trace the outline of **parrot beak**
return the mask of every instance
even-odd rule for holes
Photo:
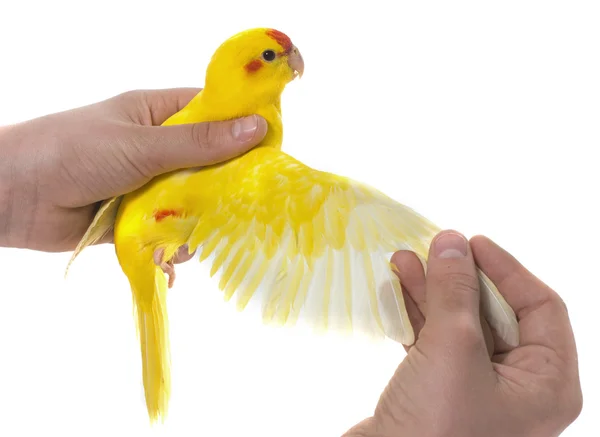
[[[288,57],[288,64],[290,68],[294,71],[294,78],[298,77],[301,78],[303,74],[304,70],[304,62],[302,57],[297,47],[293,46]]]

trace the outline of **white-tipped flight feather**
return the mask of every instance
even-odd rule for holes
[[[353,332],[374,338],[386,336],[407,345],[414,343],[414,333],[407,315],[400,283],[390,264],[390,255],[397,250],[412,250],[423,260],[427,259],[430,242],[440,229],[419,214],[374,189],[349,179],[312,169],[279,151],[272,151],[270,164],[270,172],[253,172],[261,192],[244,194],[244,198],[223,198],[218,209],[201,213],[197,224],[188,241],[190,252],[200,247],[200,260],[213,256],[211,275],[219,272],[221,289],[228,300],[235,295],[240,310],[254,300],[261,306],[264,322],[289,325],[301,322],[321,331]],[[514,313],[488,278],[480,272],[484,316],[502,339],[512,345],[518,344],[518,324]],[[267,208],[271,214],[261,214]],[[215,228],[211,223],[222,225]]]

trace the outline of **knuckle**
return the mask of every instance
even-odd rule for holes
[[[129,102],[136,101],[144,98],[145,92],[144,90],[138,90],[140,89],[136,90],[130,90],[122,93],[116,96],[116,99],[118,99],[122,101]]]
[[[194,142],[202,149],[209,149],[213,147],[215,142],[216,129],[213,123],[196,123],[191,125],[192,137]]]
[[[118,111],[123,113],[128,119],[136,124],[143,125],[147,125],[151,124],[150,113],[148,110],[148,102],[147,91],[143,90],[131,90],[122,93],[116,96],[112,100]]]
[[[469,273],[461,272],[453,272],[455,273],[448,274],[445,279],[448,285],[451,285],[455,288],[463,292],[470,293],[478,292],[478,282],[477,278],[473,275]]]
[[[453,320],[453,331],[460,339],[462,343],[470,344],[479,346],[482,338],[482,332],[480,322],[478,319],[471,314],[465,313],[458,313]]]
[[[566,304],[566,303],[558,293],[553,293],[551,300],[564,310],[564,311],[567,315],[569,314],[567,305]]]
[[[149,156],[138,144],[133,144],[129,147],[127,147],[122,150],[122,158],[126,167],[137,173],[142,179],[150,179],[154,174],[155,162],[160,160],[154,159],[152,155]]]
[[[455,272],[446,274],[439,278],[436,285],[442,292],[444,302],[450,307],[463,308],[465,303],[473,299],[473,296],[479,293],[478,280],[471,274],[459,272]]]

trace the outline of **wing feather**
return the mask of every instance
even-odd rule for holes
[[[287,284],[277,308],[275,316],[275,323],[279,325],[284,325],[289,316],[293,306],[294,301],[298,292],[299,291],[304,274],[304,261],[300,256],[296,256],[294,261],[291,265],[290,274],[289,273],[290,280]]]
[[[269,268],[269,265],[264,254],[258,253],[255,258],[246,278],[242,283],[241,287],[241,293],[238,293],[237,308],[240,311],[244,309],[263,280]]]
[[[65,278],[67,275],[70,267],[78,255],[86,248],[98,242],[113,229],[119,207],[123,197],[119,196],[103,201],[92,222],[79,242],[71,257],[65,270]]]
[[[188,240],[190,252],[202,245],[201,261],[213,253],[211,275],[220,272],[220,286],[228,300],[237,295],[237,309],[242,310],[251,302],[256,301],[261,307],[264,322],[285,325],[304,324],[318,331],[335,331],[361,334],[373,338],[389,337],[404,344],[413,344],[414,335],[404,303],[400,281],[389,261],[392,253],[401,249],[414,251],[423,264],[427,258],[430,242],[440,229],[421,215],[372,188],[352,180],[309,168],[280,151],[259,152],[268,156],[260,162],[261,167],[238,168],[230,181],[232,188],[215,201],[213,210],[207,208],[200,214],[198,224]],[[518,344],[518,325],[514,313],[488,278],[479,271],[485,315],[499,335],[510,344]]]

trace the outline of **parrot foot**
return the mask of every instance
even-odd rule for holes
[[[170,260],[166,262],[163,260],[164,254],[164,249],[158,249],[154,252],[153,257],[154,263],[161,268],[163,272],[169,276],[168,283],[168,288],[172,288],[175,280],[175,270],[173,260]]]
[[[174,264],[177,264],[185,262],[189,260],[194,256],[195,252],[188,253],[188,245],[184,245],[179,247],[178,251],[174,255],[171,260],[164,262],[164,249],[156,249],[153,254],[153,259],[155,264],[161,268],[163,272],[169,276],[168,285],[169,288],[172,288],[175,280],[175,271]]]

